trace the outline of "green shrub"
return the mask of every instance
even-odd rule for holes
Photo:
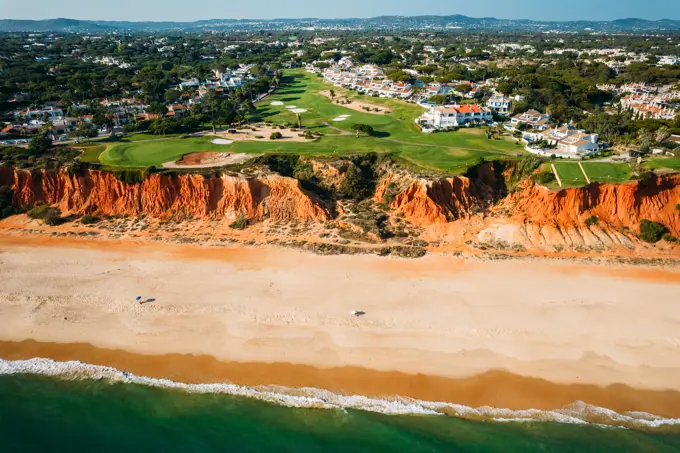
[[[549,171],[545,171],[535,174],[531,177],[532,181],[538,184],[542,184],[544,185],[552,182],[555,180],[555,176],[553,172]]]
[[[396,197],[400,192],[398,187],[396,183],[390,182],[387,187],[383,194],[382,200],[384,204],[388,206],[392,204],[392,203]]]
[[[46,225],[53,226],[59,225],[62,222],[61,213],[57,208],[51,208],[46,214],[43,219],[43,221]]]
[[[676,210],[680,211],[680,203],[679,203],[677,204],[676,205]]]
[[[243,230],[247,228],[249,224],[249,222],[246,216],[242,213],[241,213],[235,221],[231,224],[230,223],[230,228],[239,230]]]
[[[13,193],[10,188],[6,186],[2,186],[0,189],[0,219],[6,218],[12,215],[16,212],[12,204]]]
[[[680,244],[680,239],[669,234],[665,234],[663,237],[663,238],[665,241],[677,244]]]
[[[52,209],[47,205],[38,205],[27,212],[27,214],[30,218],[35,219],[43,219],[49,209]]]
[[[81,217],[81,223],[85,225],[88,225],[97,223],[101,220],[97,217],[89,214]]]
[[[282,139],[283,137],[283,136],[280,132],[276,131],[278,132],[272,132],[270,136],[270,139],[273,140]]]
[[[33,208],[27,212],[28,216],[33,219],[41,220],[47,225],[54,226],[60,224],[62,220],[61,217],[61,212],[56,208],[51,207],[47,205],[40,205]]]
[[[585,225],[589,227],[595,225],[597,225],[599,222],[599,218],[596,216],[590,216],[584,221]]]
[[[645,219],[640,221],[640,232],[639,237],[644,241],[650,243],[655,243],[660,241],[666,232],[666,227],[662,224]]]

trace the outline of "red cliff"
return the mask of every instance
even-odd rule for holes
[[[591,216],[596,216],[604,223],[616,228],[626,227],[637,229],[641,220],[646,219],[663,223],[675,237],[680,236],[680,212],[676,207],[680,202],[680,175],[655,176],[644,182],[634,182],[622,184],[592,184],[586,187],[552,191],[544,187],[525,182],[520,190],[509,196],[503,203],[503,207],[509,209],[514,216],[519,216],[533,223],[541,225],[549,224],[558,226],[582,225],[585,219]]]
[[[327,212],[315,198],[302,191],[295,179],[272,175],[251,179],[233,176],[225,176],[208,178],[201,175],[183,175],[179,176],[149,175],[142,183],[133,184],[120,181],[111,173],[93,170],[87,170],[73,175],[64,170],[26,171],[0,168],[0,184],[13,188],[15,204],[21,208],[28,208],[39,202],[57,206],[65,213],[131,216],[145,215],[161,218],[176,218],[235,217],[242,213],[249,218],[261,220],[269,218],[276,221],[305,222],[325,221],[328,217]]]
[[[407,220],[414,224],[425,225],[445,222],[468,216],[473,205],[479,202],[479,198],[475,189],[468,178],[460,177],[444,178],[431,181],[420,179],[404,179],[394,175],[389,175],[382,179],[376,191],[375,197],[377,201],[383,201],[387,192],[391,190],[390,185],[400,186],[400,192],[395,195],[390,207],[396,211],[402,213]]]

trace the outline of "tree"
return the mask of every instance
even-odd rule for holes
[[[334,89],[330,89],[329,94],[330,92],[331,99],[334,99],[336,94]]]
[[[429,101],[434,103],[438,105],[443,105],[447,103],[449,99],[445,96],[441,95],[434,95],[429,98]]]
[[[163,103],[157,102],[151,102],[150,105],[146,109],[148,113],[157,115],[160,117],[167,115],[168,109]]]
[[[659,242],[662,238],[666,231],[665,226],[657,222],[654,222],[646,219],[642,219],[640,223],[640,233],[639,237],[644,241],[650,243],[654,243]]]
[[[371,125],[358,123],[353,125],[352,124],[351,129],[356,132],[357,138],[362,133],[368,135],[368,136],[373,135],[374,131],[374,129]]]
[[[665,126],[661,126],[656,132],[656,139],[657,143],[659,143],[663,142],[668,139],[671,135],[670,129],[669,128]]]
[[[167,91],[166,92],[164,96],[165,100],[170,103],[173,103],[177,102],[180,97],[180,92],[175,89],[171,89]]]
[[[52,147],[53,142],[51,138],[49,138],[47,134],[39,134],[30,141],[29,146],[29,150],[34,154],[41,154],[43,153]]]
[[[456,91],[463,94],[468,94],[471,90],[472,92],[472,87],[468,84],[460,84],[455,87],[455,91]]]

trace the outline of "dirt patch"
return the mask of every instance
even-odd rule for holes
[[[303,135],[303,131],[297,130],[291,130],[287,128],[281,128],[274,126],[268,126],[257,124],[247,128],[217,134],[227,140],[236,141],[270,141],[293,142],[306,142],[313,141],[313,139],[305,138]],[[282,137],[277,139],[270,139],[271,135],[276,132],[280,133]]]
[[[185,155],[182,159],[176,162],[169,162],[162,165],[166,168],[204,168],[224,166],[243,163],[254,157],[253,155],[241,153],[236,154],[230,153],[206,152],[197,152]]]
[[[335,98],[332,98],[329,91],[321,91],[318,93],[331,100],[333,104],[353,110],[371,114],[383,115],[393,113],[390,109],[385,106],[357,100],[336,95]],[[349,103],[345,102],[349,101]]]

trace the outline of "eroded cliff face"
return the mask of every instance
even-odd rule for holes
[[[592,250],[610,247],[635,248],[640,221],[646,219],[663,223],[673,236],[680,237],[680,175],[655,176],[646,181],[621,184],[593,184],[586,187],[553,191],[525,180],[511,195],[506,193],[507,168],[492,163],[475,167],[467,175],[432,179],[416,177],[402,169],[381,169],[373,201],[389,205],[388,215],[401,217],[413,225],[423,227],[434,240],[451,240],[462,243],[469,240],[490,244],[521,245],[528,249],[552,250],[584,247]],[[0,168],[0,184],[13,188],[14,203],[23,210],[42,203],[58,206],[63,213],[185,219],[198,218],[234,218],[241,214],[255,220],[271,219],[282,222],[324,222],[342,214],[331,199],[321,202],[315,195],[303,190],[296,179],[269,174],[256,178],[229,176],[207,178],[201,175],[184,175],[180,176],[150,175],[142,183],[130,184],[119,180],[111,173],[92,170],[71,174],[64,170],[29,171]],[[343,176],[341,171],[329,164],[318,164],[313,169],[330,189],[339,185]],[[597,225],[585,226],[585,219],[595,215],[599,220]]]
[[[404,215],[405,219],[412,223],[419,225],[427,225],[446,222],[457,219],[467,217],[471,212],[472,207],[479,202],[475,188],[471,184],[469,179],[461,177],[444,178],[432,181],[399,177],[398,175],[388,175],[380,181],[376,191],[375,199],[380,202],[385,200],[387,192],[399,190],[389,205],[393,210]]]
[[[478,208],[487,203],[505,195],[502,170],[493,163],[489,163],[477,167],[470,177],[461,176],[433,179],[414,178],[404,174],[387,172],[380,181],[376,190],[375,200],[384,203],[387,197],[388,203],[392,209],[402,214],[410,222],[419,225],[429,225],[467,218]]]
[[[641,220],[646,219],[662,223],[675,237],[680,236],[680,211],[675,207],[680,201],[680,175],[655,176],[645,183],[639,181],[622,184],[592,184],[586,187],[551,191],[544,187],[527,182],[522,185],[519,190],[505,199],[501,206],[515,216],[537,225],[551,225],[562,226],[583,225],[585,219],[591,216],[599,217],[600,222],[614,228],[630,228],[636,231]]]
[[[14,193],[14,203],[20,208],[28,208],[39,202],[57,206],[65,213],[122,216],[126,215],[133,216],[145,215],[160,218],[232,218],[242,214],[257,220],[269,219],[286,222],[321,222],[328,219],[328,212],[315,197],[301,190],[297,180],[276,175],[269,175],[254,179],[231,176],[207,178],[201,175],[183,175],[179,176],[151,175],[139,184],[132,184],[121,181],[110,173],[89,169],[72,175],[64,170],[27,171],[4,168],[0,170],[0,185],[10,186]]]

